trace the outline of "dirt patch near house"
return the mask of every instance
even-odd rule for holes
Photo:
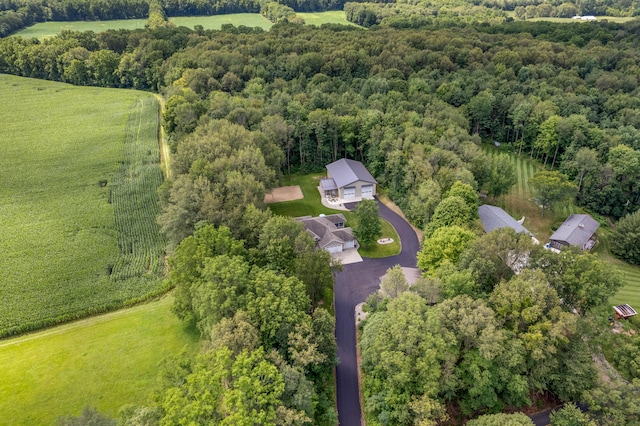
[[[304,198],[303,194],[299,185],[294,186],[287,186],[275,188],[269,193],[265,195],[264,201],[266,204],[297,200]]]

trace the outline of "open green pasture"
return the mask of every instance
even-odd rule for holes
[[[198,348],[198,333],[187,329],[170,310],[174,298],[168,295],[162,299],[127,309],[66,324],[38,332],[0,341],[0,363],[2,370],[0,377],[0,425],[52,425],[59,416],[80,414],[84,406],[93,406],[108,415],[115,416],[123,404],[146,404],[158,383],[158,372],[164,359],[180,354],[183,350],[191,354]]]
[[[128,90],[79,87],[45,81],[0,75],[0,115],[3,121],[0,131],[0,144],[3,154],[0,158],[0,228],[3,252],[0,260],[0,336],[14,334],[123,306],[146,298],[163,290],[164,242],[155,219],[160,209],[156,190],[163,180],[159,165],[157,100],[150,94]]]
[[[317,174],[298,175],[296,174],[283,177],[283,186],[290,186],[299,185],[304,197],[303,199],[269,204],[269,207],[273,213],[284,216],[292,217],[309,216],[318,216],[321,214],[329,214],[342,213],[347,220],[347,226],[352,226],[355,220],[352,212],[348,211],[331,209],[322,205],[320,192],[317,188],[319,185],[319,179],[325,176],[325,174]],[[391,224],[382,219],[382,238],[393,238],[395,243],[381,245],[377,244],[367,249],[360,248],[359,252],[362,256],[376,258],[381,258],[396,255],[400,253],[401,247],[397,233]]]
[[[129,19],[127,20],[91,21],[60,21],[40,22],[19,31],[15,35],[27,38],[37,38],[41,39],[55,36],[63,30],[77,31],[84,32],[84,31],[103,32],[109,30],[125,29],[130,30],[144,28],[147,19]]]
[[[345,14],[343,10],[334,10],[336,11],[316,12],[296,12],[296,16],[303,19],[307,25],[311,25],[320,26],[324,24],[340,24],[344,25],[359,26],[355,24],[348,21]]]
[[[108,30],[127,29],[131,30],[144,28],[147,21],[146,19],[132,19],[128,20],[90,21],[56,21],[37,23],[16,33],[16,35],[28,38],[37,38],[41,39],[54,36],[63,30],[103,32]],[[208,16],[172,17],[168,20],[178,26],[184,26],[192,29],[197,25],[201,25],[205,29],[211,29],[218,30],[225,24],[231,24],[235,26],[260,27],[267,30],[274,24],[260,14],[247,13],[233,14]]]
[[[525,216],[524,226],[531,231],[543,244],[553,232],[551,227],[556,227],[560,224],[571,214],[584,213],[582,209],[571,204],[557,208],[553,211],[545,211],[545,218],[541,217],[540,210],[532,200],[531,192],[527,181],[539,170],[543,167],[531,159],[525,153],[520,156],[511,154],[511,158],[516,168],[517,182],[510,193],[495,200],[487,200],[488,203],[493,203],[503,208],[516,219]],[[611,264],[623,277],[625,285],[618,293],[611,298],[611,303],[620,304],[627,303],[633,306],[640,306],[640,267],[630,265],[612,256],[609,250],[609,240],[612,234],[608,228],[600,227],[597,234],[599,242],[593,252]],[[493,156],[501,151],[491,147],[486,147],[486,152]]]
[[[527,21],[534,22],[545,21],[557,23],[583,23],[587,24],[594,21],[585,21],[578,19],[567,18],[551,17],[542,17],[536,18],[527,19]],[[623,23],[628,22],[636,18],[634,17],[625,17],[603,16],[597,16],[597,21],[606,21],[610,22]],[[517,19],[514,11],[505,11],[506,15],[515,19]]]
[[[128,20],[90,21],[56,21],[37,23],[16,33],[16,35],[27,38],[37,38],[41,39],[54,36],[64,30],[102,32],[112,29],[137,29],[144,28],[147,19],[132,19]],[[172,17],[168,20],[178,26],[182,26],[190,28],[200,25],[205,29],[219,30],[225,24],[231,24],[237,27],[241,25],[249,27],[259,27],[269,31],[273,23],[258,13],[239,13],[222,15],[206,16]],[[344,11],[329,11],[314,13],[297,13],[296,15],[304,19],[306,24],[319,26],[326,23],[332,23],[348,25],[356,25],[347,21]]]

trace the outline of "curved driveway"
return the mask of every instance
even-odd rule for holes
[[[392,224],[399,235],[402,247],[401,253],[395,256],[379,259],[364,258],[363,262],[345,265],[342,272],[337,275],[334,294],[335,302],[337,352],[339,363],[336,370],[337,403],[339,424],[343,426],[358,426],[362,424],[359,397],[359,390],[356,355],[355,306],[365,300],[367,296],[379,288],[379,278],[385,274],[386,270],[396,265],[407,267],[416,267],[416,255],[419,249],[419,241],[414,231],[406,221],[383,204],[378,201],[380,216]]]

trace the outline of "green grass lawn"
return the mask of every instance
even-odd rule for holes
[[[292,186],[299,185],[304,196],[303,199],[291,201],[269,204],[269,208],[276,214],[289,217],[310,216],[317,216],[321,214],[330,214],[341,213],[345,215],[348,222],[351,217],[352,213],[348,211],[330,209],[322,205],[320,195],[320,193],[317,188],[319,185],[319,179],[326,174],[315,173],[317,174],[297,175],[290,175],[283,178],[282,186]]]
[[[398,234],[393,226],[387,221],[381,218],[381,224],[382,234],[380,238],[392,238],[394,243],[386,244],[379,244],[375,243],[369,248],[360,247],[359,251],[360,255],[369,258],[382,258],[396,255],[400,253],[401,249],[401,245]]]
[[[94,406],[106,414],[114,416],[123,404],[145,404],[156,387],[161,363],[165,358],[179,354],[184,350],[192,354],[198,347],[198,334],[192,330],[187,330],[170,310],[174,298],[168,295],[162,299],[120,311],[75,322],[11,339],[0,341],[0,364],[3,370],[0,379],[0,425],[52,425],[57,417],[65,415],[78,415],[84,406]]]
[[[17,333],[119,307],[163,290],[162,282],[164,243],[155,220],[159,210],[157,188],[162,181],[157,134],[158,101],[148,93],[126,90],[82,87],[0,74],[0,95],[9,102],[0,102],[0,144],[3,154],[0,158],[0,230],[3,251],[0,262],[0,336]]]
[[[80,31],[86,31],[103,32],[111,29],[115,30],[120,29],[124,29],[131,30],[144,28],[147,19],[131,19],[127,20],[91,21],[54,21],[37,23],[29,27],[23,29],[14,34],[26,38],[37,38],[41,39],[55,36],[63,30]]]
[[[54,36],[63,30],[103,32],[112,29],[126,29],[130,30],[144,28],[147,19],[132,19],[128,20],[90,21],[57,21],[37,23],[14,34],[26,38],[37,38],[42,39]],[[268,31],[274,24],[259,13],[239,13],[234,14],[207,16],[172,17],[168,20],[178,26],[184,26],[192,29],[197,25],[201,25],[205,29],[219,30],[225,24],[231,24],[235,26],[259,27]],[[307,24],[319,26],[326,23],[334,23],[348,25],[356,25],[347,21],[344,11],[329,11],[316,13],[297,13],[296,15],[304,19]]]
[[[353,226],[355,221],[353,212],[341,210],[336,210],[328,208],[322,205],[320,193],[317,188],[319,184],[319,178],[324,177],[324,174],[316,173],[317,174],[297,175],[284,176],[282,186],[289,186],[299,185],[304,196],[303,199],[291,201],[269,204],[269,207],[273,213],[284,216],[292,217],[307,216],[317,216],[321,214],[331,214],[342,213],[347,220],[347,226]],[[376,258],[380,258],[395,255],[399,253],[401,248],[398,235],[393,227],[387,221],[382,220],[383,237],[387,237],[394,238],[394,243],[385,245],[376,244],[367,250],[360,248],[359,253],[363,256]]]
[[[310,25],[320,26],[324,24],[330,23],[357,26],[356,24],[349,22],[346,18],[344,11],[340,10],[334,11],[328,11],[324,12],[310,13],[296,12],[296,16],[305,20],[305,24]]]

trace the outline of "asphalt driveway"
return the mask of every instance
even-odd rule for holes
[[[356,356],[355,311],[355,306],[365,300],[368,296],[379,288],[379,278],[386,273],[386,270],[396,265],[411,267],[416,267],[416,255],[419,249],[419,241],[414,231],[408,223],[398,215],[378,201],[380,216],[391,223],[395,228],[400,238],[402,249],[400,255],[381,259],[364,258],[362,262],[345,265],[342,272],[337,275],[334,295],[335,301],[337,353],[340,362],[336,369],[337,403],[339,424],[343,426],[356,426],[361,425],[361,414],[359,398],[359,388]],[[355,204],[344,206],[350,209],[354,208]]]

